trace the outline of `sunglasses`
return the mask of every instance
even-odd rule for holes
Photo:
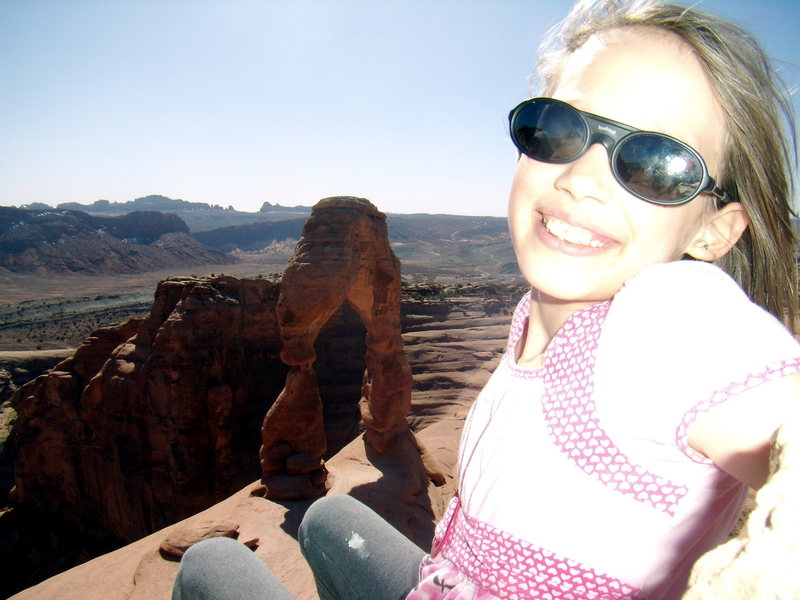
[[[646,201],[661,205],[678,205],[688,202],[701,193],[713,193],[722,203],[730,201],[727,193],[719,188],[709,174],[706,164],[698,152],[684,142],[662,133],[643,131],[603,117],[582,111],[564,102],[550,98],[534,98],[522,102],[509,113],[511,139],[520,152],[537,161],[556,164],[572,162],[580,157],[595,143],[601,143],[608,151],[611,170],[616,181],[632,194]]]

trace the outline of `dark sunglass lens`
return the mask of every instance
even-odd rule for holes
[[[614,169],[622,183],[630,189],[643,197],[658,203],[669,204],[679,203],[691,197],[697,190],[703,179],[702,165],[694,154],[685,147],[666,137],[644,133],[632,135],[619,145],[614,161]]]
[[[549,162],[559,162],[573,160],[584,146],[586,135],[585,125],[577,113],[562,105],[544,101],[535,101],[523,106],[512,121],[512,136],[520,151],[533,159]]]

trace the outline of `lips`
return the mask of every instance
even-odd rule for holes
[[[577,246],[581,246],[589,248],[604,248],[610,245],[610,240],[590,230],[566,222],[553,216],[542,215],[542,221],[543,227],[552,235],[560,240]]]

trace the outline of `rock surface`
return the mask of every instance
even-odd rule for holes
[[[219,277],[212,280],[170,280],[160,283],[148,318],[131,320],[117,327],[100,329],[70,358],[23,390],[17,403],[19,422],[12,437],[16,451],[15,486],[10,499],[23,512],[34,510],[41,515],[66,514],[80,516],[83,530],[110,540],[131,541],[224,498],[250,478],[255,461],[239,450],[257,448],[257,432],[247,430],[276,388],[268,375],[282,370],[277,354],[279,346],[273,313],[278,288],[266,281]]]
[[[0,404],[9,401],[18,388],[70,356],[74,350],[64,349],[43,351],[0,351]]]
[[[238,539],[240,526],[236,523],[226,520],[210,520],[193,522],[182,527],[171,528],[169,533],[159,545],[159,551],[165,559],[180,560],[188,548],[201,541],[216,537],[227,537]],[[239,540],[249,547],[257,546],[258,538],[247,540]]]
[[[318,600],[311,572],[300,553],[296,539],[298,526],[311,500],[277,502],[253,496],[251,492],[259,485],[255,481],[213,507],[118,550],[111,552],[14,595],[13,600],[34,600],[56,598],[60,600],[169,600],[178,562],[164,557],[161,548],[172,540],[207,536],[217,524],[221,524],[218,533],[233,534],[233,525],[240,541],[248,542],[257,538],[254,551],[298,600]],[[350,493],[371,506],[423,548],[429,548],[434,527],[454,489],[453,473],[461,423],[459,419],[445,419],[417,434],[420,440],[431,449],[433,457],[447,472],[447,485],[434,487],[417,467],[417,450],[410,437],[399,436],[387,451],[376,457],[361,436],[350,443],[327,463],[335,483],[329,493]]]

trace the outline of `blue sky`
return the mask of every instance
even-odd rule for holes
[[[507,111],[528,94],[528,77],[542,33],[565,14],[570,3],[558,0],[405,0],[401,3],[373,0],[0,0],[0,205],[131,200],[151,193],[256,212],[264,202],[311,205],[327,195],[365,196],[385,212],[503,215],[516,154],[505,133]],[[795,63],[786,67],[786,78],[796,89],[800,82],[800,0],[701,0],[698,5],[751,28],[775,58]]]

